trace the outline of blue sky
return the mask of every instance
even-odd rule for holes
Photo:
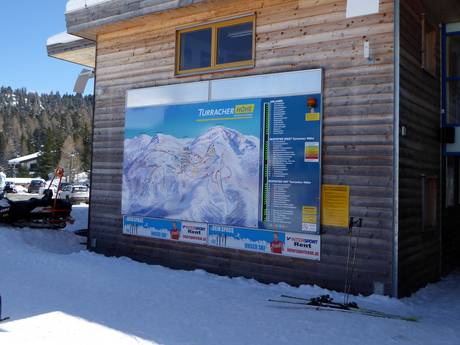
[[[158,133],[173,135],[177,138],[191,137],[192,138],[198,137],[211,127],[218,126],[223,126],[237,130],[242,134],[260,137],[260,100],[251,99],[214,102],[163,106],[156,106],[140,108],[129,108],[126,115],[125,134],[125,138],[131,138],[141,134],[147,134],[152,136]],[[229,115],[199,117],[199,110],[220,109],[232,108],[242,104],[253,104],[255,107],[253,113],[240,115],[243,119],[236,120],[239,116]],[[203,122],[196,121],[200,119],[207,119]]]
[[[63,93],[72,93],[73,87],[78,74],[83,67],[75,64],[48,57],[46,50],[46,42],[48,37],[66,30],[64,13],[67,0],[16,0],[14,1],[1,1],[0,6],[1,50],[0,59],[0,86],[10,86],[14,89],[24,87],[31,91],[42,93],[53,91]],[[92,93],[92,83],[88,83],[85,93]]]

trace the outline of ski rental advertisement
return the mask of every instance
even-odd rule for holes
[[[138,103],[127,102],[125,125],[122,200],[123,234],[242,250],[314,260],[320,260],[321,130],[321,93],[217,100],[154,103],[142,100]]]

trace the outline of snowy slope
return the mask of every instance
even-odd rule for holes
[[[317,344],[338,345],[428,344],[458,345],[460,337],[460,299],[458,293],[460,273],[453,274],[442,282],[425,288],[410,299],[398,300],[377,296],[354,298],[362,306],[400,314],[421,316],[422,320],[417,323],[271,305],[266,301],[283,293],[307,297],[330,293],[339,299],[340,295],[313,286],[291,287],[284,284],[264,285],[248,279],[219,277],[200,271],[186,272],[138,263],[126,258],[109,258],[82,250],[79,238],[68,232],[29,230],[0,229],[0,292],[3,298],[3,310],[12,320],[0,324],[0,344],[17,345],[146,344],[181,345],[299,345]]]
[[[153,137],[143,135],[125,141],[122,208],[124,214],[186,220],[222,224],[256,227],[258,222],[259,172],[259,139],[244,135],[235,130],[216,125],[195,139],[179,139],[169,135],[159,134]]]

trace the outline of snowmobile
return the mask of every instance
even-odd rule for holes
[[[64,228],[69,223],[73,223],[73,219],[71,216],[72,205],[68,200],[53,199],[53,192],[50,188],[52,183],[52,180],[49,188],[44,191],[42,198],[32,198],[28,200],[20,201],[13,201],[7,198],[1,192],[0,197],[0,222],[6,223],[15,226],[21,227],[42,228],[57,229]],[[59,177],[59,186],[63,175],[63,168],[57,168],[55,172],[55,176]]]

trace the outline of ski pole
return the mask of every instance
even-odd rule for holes
[[[354,274],[355,263],[356,259],[356,255],[358,248],[360,236],[361,224],[361,220],[360,218],[360,223],[358,227],[358,232],[355,244],[353,251],[353,258],[351,268],[351,274],[349,286],[349,290],[347,294],[347,298],[346,303],[347,305],[349,301],[349,296],[351,291],[351,287],[353,282]]]
[[[351,288],[353,279],[357,248],[359,243],[360,229],[362,226],[362,217],[355,221],[354,217],[350,217],[349,227],[350,231],[350,236],[349,241],[347,261],[346,279],[345,288],[344,303],[346,306],[349,302],[349,296],[351,292]],[[355,240],[355,245],[353,248],[353,257],[351,267],[351,275],[349,269],[352,240],[352,234],[354,225],[356,225],[359,229],[356,241]]]
[[[347,298],[348,285],[349,275],[349,267],[351,251],[351,245],[353,228],[354,218],[350,216],[348,231],[349,238],[348,243],[347,255],[346,270],[345,282],[344,291],[345,295],[344,296],[344,304],[346,304]]]

